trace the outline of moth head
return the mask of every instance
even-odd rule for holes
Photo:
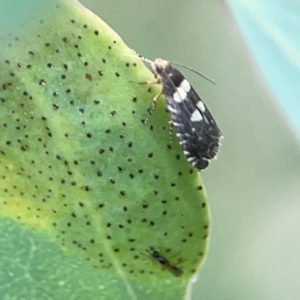
[[[159,78],[163,77],[164,74],[168,74],[167,75],[171,72],[172,68],[169,62],[165,60],[159,59],[155,59],[155,61],[151,63],[151,67],[153,72],[155,76],[155,77],[159,79]]]

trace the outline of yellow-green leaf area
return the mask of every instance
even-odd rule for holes
[[[72,295],[74,299],[182,299],[187,285],[201,263],[205,254],[209,227],[208,209],[204,191],[198,172],[187,162],[174,134],[172,144],[169,138],[169,118],[164,99],[159,100],[156,110],[146,125],[142,123],[148,114],[147,109],[161,87],[153,85],[138,85],[133,82],[153,81],[153,76],[116,33],[95,15],[75,1],[1,1],[1,12],[0,87],[0,189],[1,241],[5,244],[0,264],[6,283],[0,286],[0,294],[8,299],[22,290],[22,299],[57,299],[56,295],[63,295],[64,299]],[[39,275],[31,282],[28,277],[32,272]],[[157,258],[149,249],[154,249],[160,254]],[[13,284],[15,278],[21,287],[15,288]],[[164,258],[168,265],[161,264],[159,258]],[[23,271],[10,271],[17,266]]]

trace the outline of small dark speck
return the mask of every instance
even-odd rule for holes
[[[85,74],[85,78],[90,81],[92,81],[92,76],[89,74]]]
[[[108,49],[111,50],[113,48],[110,46],[108,46]]]
[[[111,131],[112,130],[108,129],[106,130],[105,131],[106,135],[107,134],[111,133]]]
[[[112,110],[110,114],[112,115],[110,116],[114,116],[116,113],[115,109],[113,112]]]
[[[175,187],[176,185],[177,184],[172,182],[171,185],[171,187]]]
[[[58,110],[59,108],[60,107],[56,104],[53,104],[52,106],[54,110]]]
[[[124,191],[120,191],[120,195],[123,196],[127,195],[126,194],[126,192]]]
[[[106,205],[102,203],[97,206],[100,208],[102,208]]]
[[[202,190],[204,188],[201,186],[197,186],[197,190]]]
[[[75,22],[75,20],[71,19],[70,22],[74,24]]]
[[[132,99],[133,102],[137,102],[137,97],[135,96],[133,96]]]
[[[133,142],[131,141],[128,142],[128,147],[131,148],[133,144]]]
[[[203,207],[201,208],[205,208],[206,207],[206,203],[204,201],[201,206]]]
[[[115,184],[115,180],[111,178],[110,177],[110,181],[109,179],[110,183]]]
[[[104,58],[102,58],[102,62],[105,63],[106,63],[106,59]]]
[[[98,105],[99,103],[100,105],[100,101],[98,100],[94,100],[94,104]]]
[[[130,179],[134,179],[134,174],[130,173],[129,175]]]
[[[102,71],[98,71],[99,76],[103,76],[103,72]]]
[[[148,157],[151,158],[153,157],[153,153],[152,152],[148,154]]]
[[[87,133],[86,135],[88,138],[92,138],[92,134],[91,133]]]
[[[97,172],[97,176],[100,177],[102,176],[102,171],[98,170]]]
[[[119,77],[121,75],[117,72],[115,73],[116,77]]]
[[[84,113],[84,109],[82,108],[80,108],[79,111],[80,113]]]
[[[99,35],[99,31],[97,30],[95,30],[94,33],[95,35]]]
[[[152,92],[152,88],[150,86],[147,91],[150,93]]]

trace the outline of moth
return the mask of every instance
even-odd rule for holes
[[[157,101],[160,95],[164,94],[167,102],[167,108],[170,114],[171,120],[171,124],[174,129],[184,154],[189,162],[198,170],[202,170],[208,167],[210,160],[216,157],[220,145],[220,141],[223,136],[216,122],[208,109],[200,97],[184,76],[177,69],[172,66],[170,62],[162,59],[156,59],[153,61],[146,59],[136,53],[141,59],[150,63],[157,84],[162,86],[161,92],[154,98],[150,108],[150,112],[147,121],[153,112]],[[209,79],[197,72],[196,73],[209,80]]]

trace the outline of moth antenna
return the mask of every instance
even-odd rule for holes
[[[152,62],[152,61],[144,57],[137,52],[133,49],[131,48],[132,51],[142,60],[151,64]]]
[[[216,85],[216,83],[212,80],[205,76],[199,72],[190,67],[177,62],[171,61],[170,62],[170,63],[183,67],[191,71],[205,79],[212,83]]]

